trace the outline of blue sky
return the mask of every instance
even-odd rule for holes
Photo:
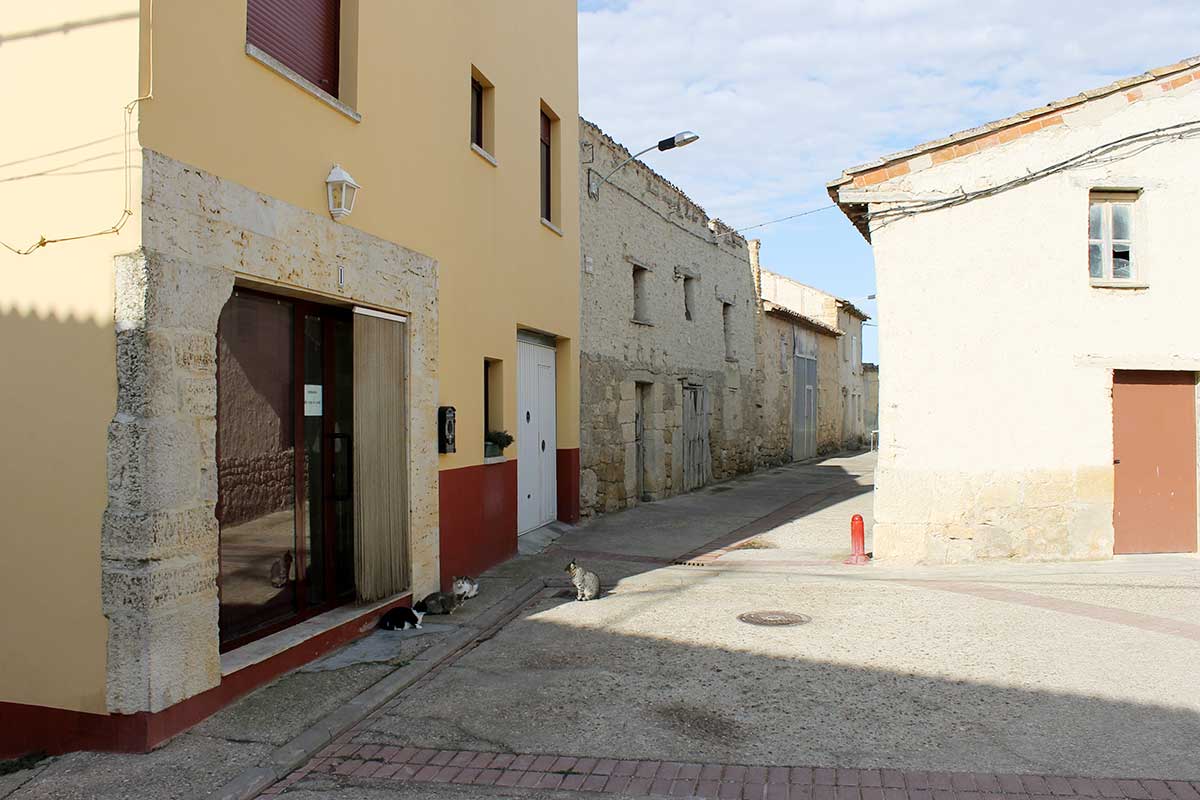
[[[722,0],[579,0],[580,113],[635,151],[681,129],[697,130],[702,141],[678,151],[647,154],[646,161],[714,215],[739,228],[829,204],[824,185],[848,166],[1200,53],[1200,17],[1193,0],[1131,4],[1097,0],[993,0],[987,4],[945,0]],[[871,249],[838,210],[832,209],[749,233],[763,240],[763,260],[767,267],[850,299],[873,314],[874,277]],[[864,334],[864,359],[875,360],[877,340],[874,328]]]

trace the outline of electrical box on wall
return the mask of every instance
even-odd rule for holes
[[[456,453],[456,448],[456,411],[454,407],[448,406],[438,407],[438,453]]]

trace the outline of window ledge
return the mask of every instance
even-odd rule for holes
[[[248,56],[303,90],[355,122],[361,122],[363,116],[348,105],[319,87],[255,45],[247,43],[245,51]]]
[[[498,456],[483,457],[483,465],[489,465],[498,464],[507,462],[508,458],[503,455]]]
[[[470,145],[470,149],[480,157],[494,167],[498,167],[498,163],[495,157],[487,151],[473,142]]]
[[[632,318],[631,321],[633,324],[650,327],[654,327],[654,323],[646,320],[641,320],[636,318]]]
[[[1149,288],[1149,284],[1144,282],[1123,280],[1098,280],[1094,279],[1090,281],[1090,286],[1094,288],[1113,289],[1122,289],[1143,290]]]
[[[543,217],[540,218],[541,224],[561,237],[564,236],[563,231],[555,224]]]

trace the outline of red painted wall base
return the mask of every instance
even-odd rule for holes
[[[379,617],[392,607],[411,605],[411,595],[406,594],[383,606],[349,620],[287,650],[224,677],[220,685],[159,712],[141,712],[130,715],[104,715],[0,701],[0,760],[40,751],[52,755],[79,750],[139,753],[148,751],[203,720],[240,697],[283,674],[367,634],[377,626]]]
[[[443,590],[449,590],[454,575],[476,575],[516,555],[517,547],[517,463],[514,458],[502,463],[478,465],[439,472],[440,556],[440,573]]]
[[[580,454],[578,448],[557,450],[557,498],[558,520],[575,525],[580,519]]]

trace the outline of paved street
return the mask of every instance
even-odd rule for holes
[[[576,603],[563,583],[540,590],[466,650],[445,660],[266,794],[287,798],[462,797],[566,797],[565,792],[712,797],[724,800],[983,800],[985,795],[1127,797],[1142,800],[1200,800],[1200,749],[1200,701],[1195,665],[1200,662],[1200,560],[1193,557],[1129,557],[1103,563],[912,568],[844,567],[851,515],[870,515],[873,456],[867,454],[779,468],[603,518],[563,536],[542,553],[509,562],[485,577],[482,596],[450,621],[464,627],[534,575],[563,579],[562,566],[573,557],[600,574],[607,592],[596,602]],[[269,687],[201,726],[213,752],[194,749],[199,733],[187,734],[147,757],[78,755],[56,760],[30,778],[13,798],[196,797],[262,756],[263,743],[286,740],[271,725],[289,706],[262,702]],[[754,626],[737,619],[752,611],[790,611],[812,620],[792,627]],[[189,792],[153,770],[191,745]],[[379,660],[352,667],[362,686],[392,668]],[[239,764],[200,765],[233,755]],[[303,696],[302,688],[282,698],[288,704]]]

